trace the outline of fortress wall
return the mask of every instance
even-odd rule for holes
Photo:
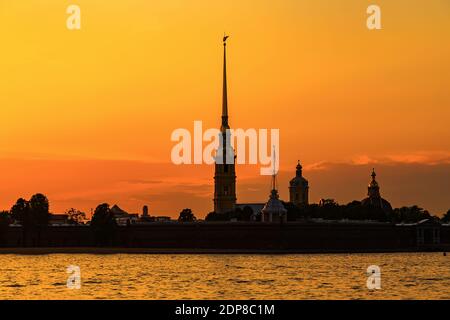
[[[440,236],[441,243],[444,243],[450,246],[450,225],[446,225],[448,226],[443,226],[441,227]]]
[[[282,225],[278,224],[250,223],[222,223],[200,224],[191,224],[140,226],[131,226],[129,231],[122,229],[120,242],[133,246],[201,248],[217,248],[274,249],[306,249],[317,250],[321,249],[344,250],[348,248],[359,249],[381,249],[414,248],[416,243],[414,227],[398,227],[390,225],[356,225],[334,224],[300,224],[290,223]]]
[[[264,250],[278,249],[306,251],[351,251],[416,250],[416,226],[396,226],[388,224],[353,224],[331,223],[293,223],[281,224],[259,223],[202,223],[154,223],[146,225],[133,225],[126,227],[118,227],[115,239],[115,245],[122,247],[173,248],[237,249]],[[30,234],[25,239],[27,246],[44,247],[80,247],[95,246],[94,236],[90,226],[60,226],[58,227],[48,227],[44,230]],[[0,246],[15,247],[24,245],[23,231],[21,227],[9,227],[0,238]],[[450,227],[441,226],[441,244],[448,247],[450,243]]]

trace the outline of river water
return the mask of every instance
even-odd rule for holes
[[[450,255],[444,257],[442,253],[390,253],[386,254],[308,254],[264,255],[182,254],[61,254],[27,255],[0,254],[0,299],[450,299]],[[381,273],[381,288],[369,290],[367,286],[367,268],[372,265],[379,266]],[[81,286],[76,289],[77,275]]]

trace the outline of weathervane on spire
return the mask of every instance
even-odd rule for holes
[[[226,39],[227,40],[229,36],[227,36],[224,32],[223,42],[225,47],[226,43]]]

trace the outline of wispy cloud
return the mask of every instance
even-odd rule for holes
[[[421,152],[408,153],[404,153],[388,154],[381,156],[360,155],[355,157],[351,160],[352,163],[362,165],[374,163],[381,163],[385,164],[392,163],[419,164],[431,165],[442,164],[446,164],[450,163],[450,152],[446,151],[419,151]]]
[[[374,156],[365,154],[353,156],[347,160],[333,162],[321,161],[308,164],[304,166],[304,171],[314,171],[327,170],[336,165],[342,164],[343,165],[347,164],[356,165],[389,165],[412,164],[433,165],[446,164],[450,164],[450,152],[446,151],[418,151],[420,152],[406,153],[402,153],[379,155]]]

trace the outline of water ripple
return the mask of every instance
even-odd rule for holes
[[[52,254],[43,256],[23,255],[1,255],[0,274],[0,294],[3,299],[448,299],[450,295],[450,258],[437,253],[405,253],[401,254],[360,254],[342,255],[336,254],[308,255],[150,255],[118,254],[114,255],[64,254]],[[374,264],[381,266],[381,289],[373,291],[367,289],[366,284],[367,277],[366,272],[367,267]],[[81,289],[68,289],[66,285],[68,276],[66,269],[70,265],[80,266],[81,274]]]

